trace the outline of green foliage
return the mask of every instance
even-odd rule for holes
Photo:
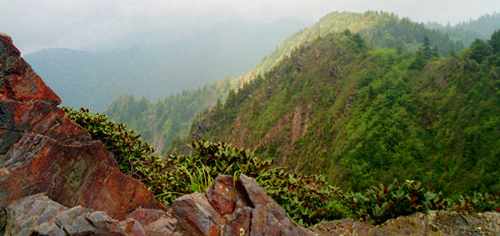
[[[417,212],[421,212],[429,210],[444,209],[446,208],[446,204],[439,194],[428,192],[423,188],[419,182],[411,181],[406,181],[401,184],[397,182],[386,186],[382,184],[370,187],[364,194],[356,193],[348,195],[346,201],[349,202],[354,211],[355,215],[365,218],[378,224],[395,217],[407,215]]]
[[[497,30],[492,36],[489,42],[491,46],[495,53],[500,53],[500,30]]]
[[[427,64],[427,62],[433,58],[438,56],[437,50],[433,49],[430,42],[429,38],[425,37],[423,46],[417,51],[415,60],[411,66],[410,65],[410,69],[415,69],[419,70],[424,68],[423,67]]]
[[[403,182],[394,181],[392,184],[386,185],[381,184],[368,188],[365,192],[348,193],[342,196],[342,201],[353,210],[352,214],[355,216],[377,224],[382,223],[389,219],[412,214],[416,212],[426,212],[430,210],[451,210],[463,212],[474,212],[495,211],[500,204],[500,196],[480,193],[475,193],[469,196],[459,195],[449,198],[444,198],[442,194],[430,191],[424,188],[420,182],[407,180]]]
[[[85,109],[76,110],[66,107],[64,110],[67,116],[88,131],[93,139],[101,140],[108,150],[113,153],[121,171],[143,182],[157,197],[160,200],[168,202],[173,200],[178,194],[171,193],[168,189],[174,189],[182,183],[175,183],[176,173],[169,170],[171,169],[161,157],[154,155],[154,150],[152,146],[142,140],[139,135],[122,124],[112,122],[108,117],[102,114],[94,114]]]
[[[245,76],[254,79],[271,71],[285,60],[296,50],[318,39],[326,37],[332,34],[342,33],[348,31],[363,38],[364,44],[371,47],[384,48],[396,48],[402,51],[415,52],[423,44],[426,37],[433,43],[432,48],[439,48],[439,54],[447,55],[463,48],[462,43],[450,40],[448,35],[440,31],[427,28],[425,25],[413,22],[406,18],[400,18],[394,14],[385,12],[370,11],[363,13],[339,12],[333,12],[323,17],[315,24],[293,35],[280,44],[278,48],[270,55],[264,58],[262,62],[250,73]],[[246,81],[250,78],[244,78]]]
[[[199,89],[189,91],[185,91],[176,95],[169,96],[154,103],[151,102],[145,98],[137,98],[130,96],[121,97],[115,100],[107,109],[105,113],[114,120],[127,124],[131,128],[139,132],[144,139],[154,145],[155,149],[162,153],[166,153],[175,145],[171,145],[178,140],[182,140],[188,136],[190,125],[197,114],[217,104],[217,102],[225,98],[229,91],[235,88],[235,81],[228,80],[224,80],[219,82],[208,85]]]
[[[285,209],[292,219],[301,224],[306,225],[312,225],[323,220],[331,220],[344,218],[350,215],[349,210],[343,205],[333,200],[333,196],[340,195],[341,191],[337,188],[327,184],[323,177],[319,176],[304,176],[299,174],[291,173],[281,168],[275,168],[262,172],[257,177],[257,182],[267,190],[265,191]]]
[[[478,39],[472,43],[472,44],[470,48],[470,58],[474,60],[479,63],[481,63],[481,62],[492,54],[492,49],[489,44],[488,45],[485,41]]]
[[[91,135],[95,139],[101,140],[109,151],[115,154],[121,170],[136,177],[142,174],[137,172],[133,168],[139,162],[144,161],[144,157],[150,157],[155,150],[148,144],[140,139],[140,136],[136,134],[131,130],[127,129],[125,125],[111,122],[104,114],[94,114],[83,108],[78,111],[65,106],[64,110],[67,116],[74,121],[86,129]]]
[[[194,141],[192,145],[192,154],[188,156],[171,156],[172,164],[179,167],[184,170],[188,170],[205,169],[208,176],[212,179],[221,174],[230,175],[237,177],[242,174],[256,178],[257,182],[263,187],[269,195],[279,203],[296,222],[306,225],[311,225],[317,223],[322,220],[331,220],[341,218],[347,210],[337,206],[326,206],[332,196],[340,190],[336,188],[327,185],[323,177],[315,176],[307,176],[290,173],[282,168],[277,167],[273,167],[271,161],[259,158],[249,151],[240,149],[228,144],[219,142],[215,143],[206,141]],[[178,182],[189,183],[191,178],[187,178],[181,172],[178,176]],[[176,191],[185,191],[187,188],[175,190]]]

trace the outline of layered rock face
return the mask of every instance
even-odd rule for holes
[[[66,206],[74,206],[79,205],[97,210],[105,210],[111,216],[120,219],[138,207],[151,208],[162,208],[160,204],[155,201],[153,196],[142,183],[121,173],[111,154],[107,151],[101,142],[92,140],[87,132],[67,118],[62,110],[58,107],[60,99],[52,90],[45,85],[41,79],[20,56],[20,52],[13,46],[11,39],[1,35],[0,40],[0,207],[8,205],[13,201],[34,194],[45,192],[49,198]]]

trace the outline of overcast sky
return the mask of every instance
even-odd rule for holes
[[[331,11],[349,11],[384,10],[394,12],[402,16],[409,17],[417,21],[433,21],[443,23],[454,23],[477,17],[486,13],[500,12],[500,0],[0,0],[0,32],[4,32],[12,36],[17,44],[23,51],[28,52],[49,47],[90,48],[103,42],[114,40],[135,32],[147,32],[165,30],[189,31],[195,28],[201,28],[238,18],[243,18],[249,21],[270,21],[286,18],[295,18],[311,22]]]

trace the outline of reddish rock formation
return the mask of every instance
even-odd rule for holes
[[[17,199],[39,193],[46,192],[49,198],[68,207],[79,206],[104,211],[114,218],[122,219],[138,207],[151,208],[163,208],[160,204],[155,201],[153,196],[142,183],[121,173],[111,153],[107,151],[101,142],[92,140],[87,132],[67,118],[62,110],[57,107],[60,102],[59,97],[52,91],[20,56],[20,52],[14,47],[10,38],[0,35],[0,207],[5,206]]]
[[[300,227],[288,219],[286,212],[271,198],[265,193],[264,189],[257,185],[256,180],[242,175],[236,182],[232,176],[219,176],[211,188],[206,195],[198,193],[183,196],[175,201],[172,206],[178,221],[177,231],[183,235],[204,235],[208,236],[229,235],[248,235],[253,236],[266,235],[270,236],[289,235],[313,235],[313,233],[305,229]]]

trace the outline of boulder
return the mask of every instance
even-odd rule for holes
[[[271,198],[265,193],[264,189],[259,186],[254,179],[242,175],[239,179],[234,180],[232,176],[221,176],[217,177],[213,186],[208,190],[206,194],[196,193],[184,196],[178,199],[173,203],[172,208],[178,221],[176,231],[183,235],[204,235],[209,236],[228,235],[267,235],[271,236],[276,235],[313,235],[312,232],[297,225],[288,218],[286,212]]]
[[[18,199],[35,194],[45,192],[49,198],[67,207],[79,206],[105,212],[114,218],[121,219],[139,207],[163,209],[162,205],[155,201],[153,194],[139,181],[121,173],[111,153],[107,151],[103,144],[99,141],[92,140],[88,132],[67,118],[64,113],[58,106],[61,100],[41,79],[21,57],[19,51],[13,44],[11,39],[4,35],[0,35],[0,207],[4,207]]]
[[[128,219],[121,222],[113,219],[105,213],[96,211],[78,206],[79,207],[68,208],[50,199],[44,194],[37,194],[19,200],[12,203],[6,209],[8,216],[5,231],[5,235],[45,235],[49,236],[68,235],[91,235],[142,236],[146,234],[141,224],[133,219]],[[171,232],[166,232],[162,235],[170,235]]]

